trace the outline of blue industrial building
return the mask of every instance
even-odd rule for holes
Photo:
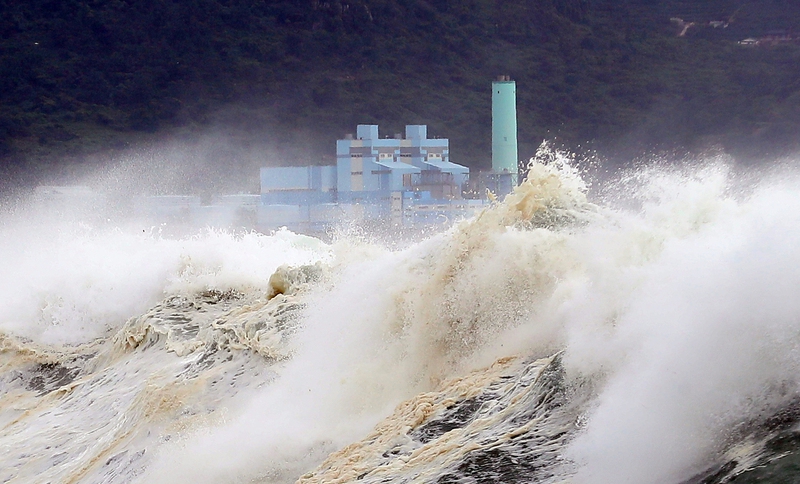
[[[336,142],[337,166],[267,167],[261,169],[261,205],[257,222],[263,228],[274,228],[282,226],[302,230],[320,230],[338,221],[366,219],[381,220],[397,225],[432,223],[466,214],[478,201],[462,200],[462,191],[469,178],[469,168],[449,161],[449,140],[442,138],[428,138],[426,125],[407,125],[405,136],[379,137],[378,125],[358,125],[355,138],[352,134]]]

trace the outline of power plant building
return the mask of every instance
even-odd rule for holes
[[[261,169],[261,194],[262,206],[259,212],[259,226],[271,228],[282,226],[314,230],[342,220],[366,218],[382,219],[399,225],[431,222],[464,214],[471,203],[461,199],[461,193],[469,177],[469,168],[449,161],[449,140],[442,138],[428,138],[426,125],[407,125],[404,139],[400,136],[380,138],[377,125],[358,125],[355,138],[351,135],[336,142],[337,166],[267,167]]]

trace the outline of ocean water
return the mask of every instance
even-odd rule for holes
[[[552,152],[533,161],[528,179],[512,194],[473,217],[412,243],[383,243],[379,237],[342,235],[327,242],[282,230],[272,234],[230,233],[205,229],[186,237],[167,237],[156,229],[98,218],[50,217],[24,207],[5,211],[0,226],[0,483],[326,483],[343,482],[445,483],[522,482],[596,484],[799,482],[800,464],[800,179],[793,163],[747,172],[715,159],[677,165],[651,164],[588,183],[565,155]]]

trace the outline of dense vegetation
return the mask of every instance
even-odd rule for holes
[[[509,74],[517,81],[521,156],[529,156],[543,138],[555,138],[569,146],[588,147],[610,155],[627,156],[653,149],[702,149],[716,145],[745,160],[795,149],[800,139],[800,47],[792,42],[769,47],[743,47],[737,40],[797,29],[800,9],[776,0],[466,0],[455,2],[443,0],[163,0],[155,3],[138,0],[0,0],[0,156],[6,177],[77,163],[93,153],[109,153],[166,137],[190,142],[212,133],[231,149],[213,156],[247,158],[238,164],[247,171],[266,163],[303,163],[331,160],[333,141],[362,123],[377,123],[389,136],[411,123],[428,123],[430,134],[451,138],[452,160],[478,168],[487,167],[490,155],[490,81],[498,74]],[[695,24],[683,37],[674,16]],[[729,22],[727,27],[710,27],[714,20]]]

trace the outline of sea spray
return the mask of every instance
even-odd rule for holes
[[[766,415],[793,399],[797,391],[797,344],[799,307],[794,296],[800,273],[795,270],[798,253],[800,191],[766,182],[743,201],[722,191],[722,183],[703,183],[683,177],[666,177],[671,193],[650,210],[656,229],[658,248],[637,271],[636,284],[617,306],[611,325],[602,341],[605,355],[599,360],[596,345],[586,341],[586,324],[572,329],[581,341],[580,348],[570,341],[569,354],[583,366],[602,364],[610,375],[584,432],[569,453],[583,464],[577,478],[587,482],[672,482],[687,478],[727,445],[727,433],[754,414]],[[604,317],[585,306],[567,317],[571,322]],[[611,290],[604,297],[619,298],[619,292]],[[719,174],[710,173],[714,182]]]
[[[528,473],[524,472],[542,456],[533,449],[517,465],[518,475],[506,474],[504,482],[682,482],[698,475],[697,482],[718,463],[726,463],[713,482],[723,482],[757,462],[768,462],[772,439],[780,438],[771,421],[788,422],[777,426],[789,432],[794,413],[782,410],[797,400],[797,347],[800,313],[791,292],[796,283],[798,190],[795,185],[768,179],[744,193],[734,190],[728,166],[713,164],[691,169],[650,171],[639,188],[640,207],[638,211],[602,210],[602,215],[582,226],[556,229],[568,239],[558,257],[573,256],[573,265],[537,310],[527,313],[529,322],[510,327],[496,339],[530,355],[554,346],[564,348],[566,384],[576,389],[575,395],[596,395],[589,401],[573,407],[573,422],[560,449],[561,461]],[[416,465],[413,455],[391,456],[391,445],[373,454],[382,456],[367,466],[351,446],[305,478],[313,481],[360,463],[358,478],[397,482],[472,482],[491,476],[492,460],[469,467],[481,455],[472,441],[444,451],[458,462],[459,473],[443,463],[437,475]],[[447,403],[439,413],[382,438],[383,442],[412,441],[416,431],[447,413]],[[495,455],[515,446],[502,443],[502,431],[481,443],[495,442]],[[760,436],[756,445],[737,444],[751,431]],[[468,432],[470,422],[453,425],[451,432]],[[448,408],[459,409],[465,402],[454,397]],[[495,395],[490,404],[500,404],[503,395]],[[446,385],[436,391],[451,398]],[[456,434],[442,434],[443,445]],[[424,448],[437,448],[438,442],[426,442]],[[392,418],[377,429],[386,429]],[[387,466],[396,471],[385,475]],[[497,342],[486,344],[497,350]]]
[[[330,245],[290,233],[232,236],[220,232],[176,241],[102,230],[54,237],[6,237],[3,254],[11,269],[2,282],[7,297],[0,323],[3,333],[0,413],[3,479],[27,483],[32,475],[60,482],[276,482],[347,480],[403,482],[571,482],[575,484],[617,482],[720,482],[787,452],[775,442],[790,442],[798,393],[798,287],[800,188],[797,178],[750,177],[742,190],[743,177],[718,160],[697,166],[640,168],[594,188],[602,195],[591,203],[582,179],[563,154],[542,151],[522,186],[473,218],[410,246],[390,249],[364,239],[341,238]],[[132,299],[110,297],[109,287],[119,288]]]

